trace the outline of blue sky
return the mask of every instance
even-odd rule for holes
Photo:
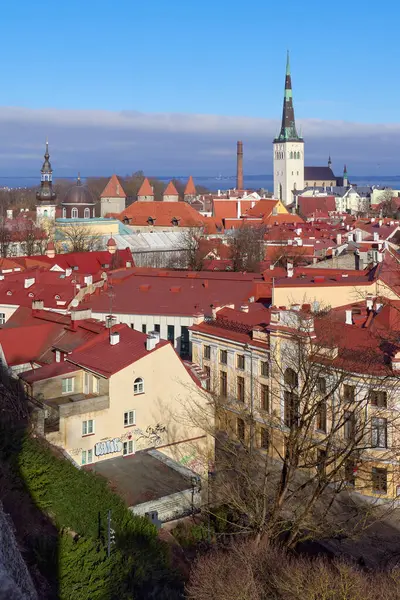
[[[231,141],[242,137],[248,148],[248,170],[271,172],[271,136],[265,139],[266,156],[251,160],[257,153],[252,130],[263,119],[266,135],[278,127],[282,101],[286,48],[290,49],[296,117],[302,121],[307,153],[314,164],[324,163],[327,152],[335,153],[339,163],[352,161],[357,172],[363,173],[378,163],[387,165],[386,172],[400,172],[393,155],[398,133],[394,124],[399,122],[397,67],[400,55],[395,29],[391,25],[399,17],[400,9],[394,1],[369,6],[360,0],[328,2],[310,0],[273,3],[262,0],[205,0],[201,1],[151,0],[140,2],[132,0],[72,0],[42,5],[28,0],[16,0],[2,6],[0,60],[0,125],[5,127],[6,138],[0,142],[0,174],[8,170],[7,144],[13,144],[22,169],[35,168],[30,161],[47,133],[58,152],[60,169],[125,170],[129,168],[125,150],[131,141],[132,170],[143,168],[162,173],[165,166],[179,172],[203,172],[209,168],[230,171]],[[187,125],[183,158],[178,150],[164,159],[160,150],[171,135],[177,147],[176,130],[171,122],[168,131],[156,131],[154,123],[149,130],[137,123],[129,138],[117,129],[112,129],[116,145],[120,136],[123,146],[108,154],[97,146],[104,133],[103,110],[108,116],[134,113],[143,114],[146,123],[153,114],[181,116]],[[190,120],[190,115],[215,115],[215,129],[209,133],[209,145]],[[7,112],[1,117],[2,107],[25,109],[11,123]],[[143,163],[134,142],[144,139],[147,130]],[[342,127],[343,137],[339,139],[332,122],[348,122],[348,128]],[[230,134],[220,132],[223,117],[230,117]],[[382,135],[379,128],[369,127],[380,123],[389,124]],[[242,119],[251,121],[248,138]],[[53,109],[48,119],[41,109]],[[363,139],[355,143],[353,132]],[[87,139],[92,134],[95,145]],[[209,151],[209,162],[203,157]]]

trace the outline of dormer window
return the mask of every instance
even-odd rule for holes
[[[28,295],[28,297],[33,298],[34,297],[34,293],[30,292]]]
[[[55,353],[55,359],[57,363],[61,362],[61,352],[58,350],[56,350]]]
[[[148,217],[147,221],[148,225],[153,226],[154,224],[154,218],[150,217]]]
[[[8,290],[7,293],[8,296],[11,296],[12,295],[12,291]]]
[[[55,295],[55,297],[53,297],[57,300],[60,300],[60,295]]]
[[[179,222],[177,218],[175,217],[173,218],[172,219],[172,224],[174,227],[179,225]]]

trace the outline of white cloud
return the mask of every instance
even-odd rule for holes
[[[124,174],[140,169],[152,174],[213,174],[217,172],[235,173],[236,140],[241,139],[244,144],[245,170],[249,173],[272,173],[272,140],[279,129],[279,120],[244,117],[192,114],[156,114],[127,111],[118,112],[94,110],[33,109],[16,107],[0,107],[0,171],[1,175],[23,172],[36,173],[40,168],[45,137],[49,137],[52,162],[56,175],[73,175],[78,169],[87,174],[108,174],[113,171]],[[400,148],[400,124],[370,124],[312,119],[305,119],[298,122],[306,142],[306,164],[325,164],[329,153],[338,172],[345,161],[353,174],[376,174],[377,163],[381,173],[398,174],[397,159]]]

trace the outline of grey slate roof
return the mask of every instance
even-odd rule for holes
[[[307,182],[309,180],[336,181],[336,178],[331,168],[327,166],[315,166],[317,167],[311,166],[310,167],[304,166],[304,178]]]

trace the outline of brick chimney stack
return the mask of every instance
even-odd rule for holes
[[[238,140],[237,145],[237,179],[236,186],[237,190],[242,190],[244,189],[243,178],[243,142]]]

